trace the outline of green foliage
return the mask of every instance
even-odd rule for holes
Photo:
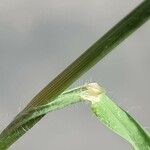
[[[126,112],[123,110],[118,106],[109,98],[105,95],[105,93],[98,85],[94,83],[90,83],[90,84],[85,85],[65,92],[59,96],[54,100],[47,104],[39,107],[36,107],[17,116],[16,117],[12,123],[10,124],[8,128],[6,128],[0,136],[0,150],[4,150],[8,148],[10,145],[12,143],[21,135],[27,132],[32,125],[44,115],[52,111],[57,110],[78,102],[83,102],[87,100],[91,101],[91,107],[93,112],[101,122],[102,122],[113,131],[125,139],[130,143],[132,144],[135,149],[136,150],[150,150],[150,137],[148,133]]]
[[[49,112],[60,109],[75,103],[80,102],[84,99],[80,96],[85,93],[86,89],[85,86],[84,86],[73,89],[72,89],[63,93],[54,100],[49,103],[48,104],[37,107],[35,107],[29,110],[27,110],[21,113],[17,116],[15,118],[11,123],[0,135],[0,150],[4,150],[6,149],[22,135],[25,133],[38,121],[46,114]]]
[[[118,106],[107,96],[104,93],[99,96],[99,101],[95,102],[91,105],[92,110],[99,120],[103,123],[113,131],[128,141],[133,146],[135,150],[150,150],[150,137],[149,133],[146,132],[139,123],[136,122],[128,113]]]
[[[78,58],[61,73],[51,82],[40,92],[36,95],[23,111],[20,112],[8,126],[0,135],[0,150],[4,150],[6,149],[23,135],[27,130],[31,128],[49,111],[55,110],[55,109],[63,107],[79,101],[84,98],[78,95],[82,90],[78,93],[77,91],[75,92],[73,98],[70,94],[73,92],[67,94],[63,93],[61,96],[60,94],[67,88],[84,73],[87,71],[99,61],[113,49],[149,19],[150,15],[150,0],[144,0],[141,4],[128,15],[117,24],[101,38],[89,48]]]

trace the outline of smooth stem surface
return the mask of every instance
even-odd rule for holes
[[[36,107],[39,107],[48,103],[52,101],[68,87],[84,73],[88,70],[100,60],[122,41],[137,29],[150,18],[150,0],[145,0],[134,10],[127,16],[117,24],[100,39],[95,43],[84,53],[69,66],[61,73],[51,82],[40,92],[36,95],[23,111],[17,116],[19,116],[27,111],[31,110]],[[14,140],[7,143],[8,147],[20,137],[25,133],[23,129],[19,129],[19,134],[15,135],[14,136]],[[44,115],[36,119],[25,127],[30,128],[44,116]],[[15,124],[11,123],[10,124],[1,135],[0,138],[0,141],[4,135],[8,132],[6,131]],[[0,146],[1,148],[3,144],[1,141]]]
[[[39,93],[38,93],[28,105],[26,108],[27,109],[44,104],[51,100],[60,94],[76,80],[84,73],[88,70],[93,66],[112,50],[115,47],[126,38],[133,32],[149,19],[150,15],[150,0],[146,0],[141,4],[134,10],[122,20],[117,24],[101,38],[95,43],[87,50],[77,59],[61,73],[51,82]]]

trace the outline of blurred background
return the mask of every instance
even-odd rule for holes
[[[28,102],[50,81],[67,66],[121,19],[140,3],[143,0],[75,0],[1,0],[0,3],[0,89],[0,131],[2,131],[18,112],[25,107]],[[108,95],[112,98],[140,122],[146,129],[150,131],[150,108],[150,64],[150,45],[149,41],[150,37],[150,22],[147,22],[101,61],[85,74],[75,83],[71,86],[74,87],[89,82],[97,82],[107,90]],[[89,103],[80,103],[49,114],[45,117],[25,135],[10,148],[10,150],[47,150],[51,149],[56,150],[83,150],[100,149],[124,150],[131,149],[130,145],[118,136],[113,133],[97,120],[91,112]]]

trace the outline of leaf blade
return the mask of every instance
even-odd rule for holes
[[[114,103],[105,93],[104,93],[100,95],[100,98],[98,102],[92,103],[91,107],[92,111],[97,117],[100,121],[114,132],[116,133],[126,140],[137,150],[150,150],[150,136],[148,132],[132,117],[125,111]]]

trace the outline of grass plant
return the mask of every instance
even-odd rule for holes
[[[105,93],[97,84],[93,83],[86,85],[64,92],[66,89],[84,73],[90,69],[106,55],[109,53],[118,45],[132,33],[145,23],[150,17],[150,0],[144,0],[141,4],[125,17],[89,48],[78,58],[71,64],[53,80],[40,92],[34,97],[31,101],[14,119],[3,131],[0,135],[0,150],[4,150],[8,148],[39,121],[43,117],[49,112],[54,110],[59,109],[74,103],[87,100],[91,101],[91,106],[92,110],[97,117],[99,119],[107,126],[122,137],[132,144],[136,150],[150,150],[150,140],[149,135],[130,115],[114,103],[111,99],[107,97]]]

